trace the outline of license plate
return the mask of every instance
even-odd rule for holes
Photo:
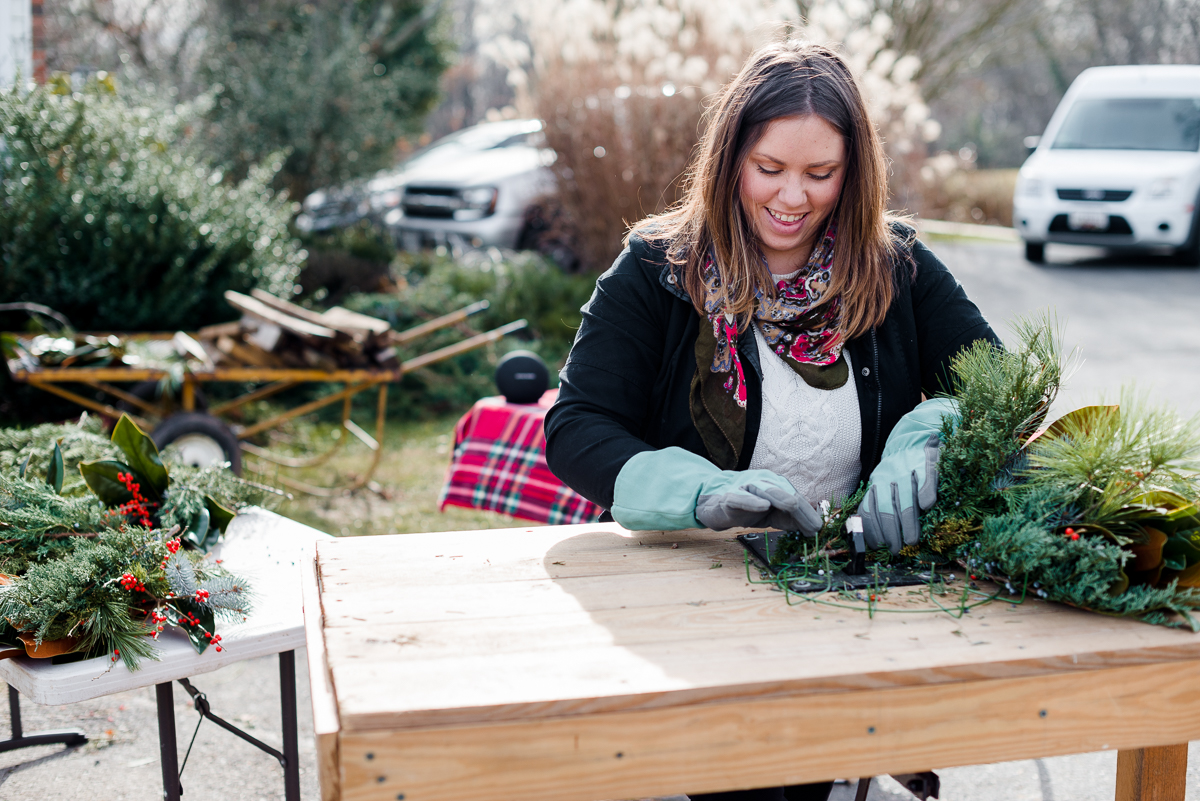
[[[1068,225],[1072,230],[1081,231],[1090,231],[1107,229],[1109,225],[1109,215],[1104,213],[1096,212],[1073,212],[1068,215]]]

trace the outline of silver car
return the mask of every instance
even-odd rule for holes
[[[554,191],[554,178],[550,168],[556,155],[546,147],[540,120],[508,120],[477,125],[444,137],[405,162],[395,173],[379,176],[367,184],[369,202],[400,246],[411,251],[432,245],[516,248],[521,238],[529,207],[539,198]]]

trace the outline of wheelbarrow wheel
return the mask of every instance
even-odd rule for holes
[[[170,416],[151,432],[151,436],[160,451],[168,445],[174,445],[185,464],[197,467],[205,467],[222,462],[228,462],[233,473],[241,475],[241,453],[237,438],[225,424],[211,415],[193,412],[183,412]]]

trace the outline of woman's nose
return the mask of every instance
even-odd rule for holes
[[[779,193],[779,200],[784,204],[791,208],[797,208],[804,205],[807,200],[807,193],[802,180],[796,179],[789,179],[784,184]]]

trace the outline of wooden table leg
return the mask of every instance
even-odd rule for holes
[[[1118,751],[1118,758],[1116,786],[1116,801],[1185,801],[1188,748],[1186,744]]]

